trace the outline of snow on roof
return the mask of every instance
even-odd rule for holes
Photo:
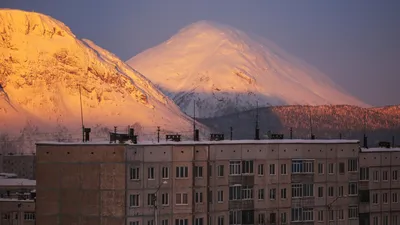
[[[400,151],[400,147],[392,148],[376,147],[372,148],[361,148],[361,152],[395,152]]]
[[[24,199],[26,200],[11,198],[0,198],[0,202],[34,202],[34,200],[32,199]]]
[[[8,179],[0,179],[0,187],[5,186],[36,186],[36,180],[32,180],[20,178],[12,178]]]
[[[19,176],[17,174],[13,173],[0,173],[0,179],[4,177],[9,178],[16,178]]]
[[[247,144],[358,144],[361,142],[358,140],[329,139],[329,140],[317,139],[311,140],[313,139],[270,139],[268,140],[234,140],[212,141],[182,141],[178,142],[172,141],[162,141],[158,142],[152,141],[148,141],[138,142],[138,144],[134,144],[130,142],[125,143],[125,145],[136,145],[140,146],[157,145],[224,145]],[[48,141],[50,142],[37,142],[36,145],[115,145],[115,143],[110,143],[109,141],[97,142],[71,142],[67,143],[61,142],[54,142]]]

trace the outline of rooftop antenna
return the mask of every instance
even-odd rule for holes
[[[196,102],[194,99],[193,103],[194,101],[193,110],[194,108],[193,115],[193,140],[196,141],[196,116],[195,112],[196,108]]]
[[[258,102],[257,100],[256,107],[256,123],[255,136],[255,140],[260,140],[259,133],[259,117],[258,106]]]
[[[82,133],[82,142],[85,142],[84,123],[83,112],[82,99],[81,90],[81,86],[82,85],[78,84],[79,88],[80,102],[81,119]]]
[[[363,134],[364,142],[364,148],[368,148],[368,138],[366,134],[367,126],[367,110],[365,107],[364,114],[364,123],[363,130],[364,136]]]
[[[314,139],[313,129],[312,122],[312,116],[311,105],[309,105],[309,120],[310,134],[311,139]]]

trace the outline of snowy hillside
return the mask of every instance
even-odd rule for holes
[[[78,137],[80,130],[80,110],[79,91],[81,86],[84,117],[86,126],[91,127],[95,126],[112,128],[113,126],[126,127],[134,124],[151,129],[146,131],[155,133],[157,125],[163,129],[177,132],[191,129],[191,120],[181,112],[178,107],[141,74],[131,68],[111,53],[97,46],[93,42],[86,40],[78,40],[68,27],[59,21],[41,14],[14,10],[0,10],[0,133],[10,133],[15,136],[28,124],[37,128],[44,132],[51,132],[54,127],[62,127],[68,129],[70,133],[77,131]]]
[[[254,35],[250,35],[231,27],[208,21],[200,21],[184,28],[164,43],[143,52],[127,61],[129,65],[144,74],[166,94],[172,98],[181,108],[187,114],[193,115],[193,101],[196,100],[196,114],[202,117],[211,117],[254,108],[258,100],[259,106],[274,105],[284,105],[309,104],[313,105],[332,104],[346,104],[362,106],[367,105],[337,87],[328,77],[310,66],[291,56],[269,41]]]

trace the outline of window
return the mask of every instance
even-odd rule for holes
[[[382,201],[384,204],[388,204],[388,193],[383,193],[382,196]]]
[[[350,219],[354,219],[358,218],[358,206],[349,206],[348,214],[348,218]]]
[[[344,213],[342,209],[341,209],[337,211],[338,213],[338,219],[340,220],[344,220]]]
[[[211,177],[212,177],[212,165],[209,165],[208,168],[208,176]]]
[[[358,184],[355,182],[350,182],[349,185],[349,192],[348,190],[349,195],[358,195]]]
[[[324,172],[323,164],[322,163],[318,163],[318,172],[319,174],[323,174]]]
[[[292,163],[292,173],[314,173],[314,161],[310,160],[293,160]]]
[[[375,182],[379,182],[379,171],[374,171],[373,175],[373,179]]]
[[[328,174],[334,174],[334,163],[329,163],[328,166]]]
[[[177,193],[176,196],[176,205],[187,205],[188,203],[188,194],[186,193]]]
[[[248,186],[244,186],[242,189],[242,199],[244,200],[248,200],[253,199],[253,191],[252,187]]]
[[[242,173],[245,174],[253,174],[253,161],[249,160],[247,161],[243,161],[242,164]]]
[[[203,167],[201,166],[195,166],[194,174],[195,178],[202,178],[203,176]]]
[[[334,187],[330,186],[329,188],[328,186],[328,195],[329,197],[333,197],[334,195]]]
[[[169,204],[169,194],[168,193],[164,193],[161,195],[162,199],[161,197],[162,201],[162,205],[164,206],[168,206]]]
[[[397,203],[398,201],[398,194],[396,193],[392,193],[392,201],[393,203]]]
[[[137,167],[131,167],[130,170],[130,179],[133,180],[139,180],[140,178],[139,172],[139,168]]]
[[[35,213],[33,212],[25,212],[24,215],[24,220],[27,221],[34,221],[35,219]]]
[[[148,220],[147,223],[147,225],[154,225],[154,220]]]
[[[162,170],[162,179],[169,179],[169,168],[167,167],[163,167]]]
[[[147,204],[148,206],[152,206],[155,205],[156,201],[156,197],[154,193],[150,193],[149,195],[148,193],[147,200]]]
[[[265,214],[264,213],[260,213],[259,215],[258,213],[258,223],[256,224],[260,225],[264,225],[265,223]]]
[[[368,181],[369,179],[369,168],[367,167],[361,167],[360,170],[360,181]]]
[[[397,215],[393,215],[392,218],[391,225],[398,225],[398,216]]]
[[[195,195],[195,203],[203,203],[203,193],[201,192],[196,192]]]
[[[383,225],[388,225],[388,215],[384,215],[383,220]]]
[[[188,225],[189,223],[188,224],[188,219],[175,219],[175,225]]]
[[[292,198],[309,197],[315,196],[313,194],[313,184],[292,184]]]
[[[193,225],[203,225],[204,223],[204,221],[202,217],[200,218],[195,218],[195,224]]]
[[[217,225],[225,225],[224,222],[224,216],[218,216],[217,221],[218,221]]]
[[[348,159],[348,171],[351,172],[357,172],[358,170],[358,159]]]
[[[213,192],[209,190],[208,193],[207,197],[208,195],[208,203],[212,203],[213,201]]]
[[[217,195],[217,201],[218,203],[222,203],[224,200],[224,195],[222,190],[218,190]]]
[[[240,200],[241,198],[241,186],[230,186],[229,189],[229,200]]]
[[[259,176],[263,176],[264,174],[264,164],[258,164],[258,174]]]
[[[292,208],[291,211],[291,218],[292,222],[308,221],[312,221],[314,220],[313,215],[313,209],[311,208]]]
[[[241,211],[230,211],[229,214],[229,224],[231,225],[235,225],[242,224],[242,215]]]
[[[287,171],[286,164],[281,164],[281,175],[286,175],[287,173]]]
[[[343,186],[339,186],[338,189],[338,197],[342,197],[343,195],[343,190],[344,190]]]
[[[148,179],[151,180],[155,179],[154,168],[155,167],[149,167],[148,170]]]
[[[339,174],[344,174],[345,172],[345,164],[342,162],[340,162],[339,165]]]
[[[383,171],[382,174],[382,180],[384,181],[388,181],[388,171]]]
[[[318,197],[323,197],[323,191],[324,193],[323,187],[318,187]]]
[[[259,189],[258,192],[258,200],[264,200],[264,189]]]
[[[398,172],[399,171],[396,170],[392,171],[392,179],[393,181],[397,181],[398,179]]]
[[[281,213],[281,225],[287,224],[287,215],[284,211],[284,213]]]
[[[178,166],[180,167],[176,167],[176,178],[187,178],[188,176],[188,167],[186,166]]]
[[[168,219],[164,219],[161,221],[161,225],[169,225],[169,220]]]
[[[140,224],[139,221],[131,221],[130,220],[129,225],[139,225]]]
[[[328,213],[328,219],[329,221],[333,221],[334,219],[334,211],[333,210],[329,210]]]
[[[276,189],[275,188],[271,188],[270,191],[270,200],[275,200],[276,198]]]
[[[373,225],[379,225],[378,218],[379,217],[375,216],[373,218]]]
[[[286,188],[282,188],[284,189],[281,189],[281,199],[286,199],[287,197]]]
[[[318,212],[318,221],[320,222],[324,221],[324,211],[320,210]]]
[[[217,176],[219,177],[223,177],[224,175],[224,165],[218,165],[217,170]]]
[[[376,193],[375,192],[372,196],[372,203],[374,204],[378,204],[378,194]]]
[[[240,175],[241,173],[241,162],[239,161],[231,161],[230,164],[230,175]]]
[[[276,214],[274,213],[270,213],[270,217],[268,218],[270,218],[270,222],[271,224],[275,224],[276,222]]]
[[[130,197],[130,207],[139,207],[139,204],[140,200],[139,202],[140,197],[139,194],[131,194]]]
[[[275,164],[270,164],[269,167],[269,174],[271,175],[275,175]]]

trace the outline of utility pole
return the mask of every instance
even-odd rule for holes
[[[158,188],[156,190],[152,195],[152,203],[154,211],[154,225],[158,225],[158,213],[157,198],[157,194],[159,191],[162,185],[167,184],[167,182],[165,179],[163,182],[159,184]]]

